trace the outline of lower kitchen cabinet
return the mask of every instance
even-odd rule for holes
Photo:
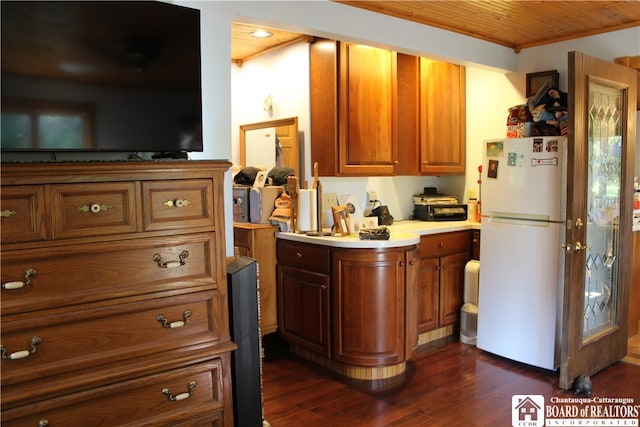
[[[334,346],[333,357],[339,362],[363,366],[375,366],[401,362],[405,360],[405,295],[407,270],[415,266],[416,260],[411,257],[413,251],[403,248],[390,249],[334,249],[332,254],[333,302],[332,318],[334,327]]]
[[[337,248],[278,239],[277,245],[278,263],[279,333],[284,340],[339,363],[364,368],[403,364],[418,340],[414,326],[407,327],[407,318],[411,319],[411,325],[415,324],[414,310],[406,308],[414,301],[408,298],[407,289],[412,296],[418,274],[418,246],[391,248]]]
[[[418,333],[424,333],[448,325],[456,325],[459,319],[459,310],[463,303],[464,271],[466,263],[470,258],[470,239],[469,230],[456,232],[422,236],[420,246],[420,268],[417,289],[417,315]]]
[[[256,260],[258,268],[258,278],[260,298],[259,302],[260,314],[260,331],[263,336],[278,330],[276,287],[276,244],[275,234],[279,227],[269,224],[234,223],[234,245],[240,256],[247,256]]]
[[[329,358],[331,352],[330,309],[330,249],[322,246],[294,243],[278,240],[277,245],[277,254],[278,260],[277,271],[279,331],[281,337],[287,341],[301,346]]]

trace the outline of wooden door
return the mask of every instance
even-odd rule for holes
[[[330,305],[329,276],[322,274],[278,264],[276,267],[278,291],[278,309],[280,335],[287,341],[296,344],[330,358],[331,353],[330,340]]]
[[[458,65],[436,61],[426,58],[420,58],[420,110],[419,114],[420,132],[420,173],[428,175],[461,175],[465,173],[466,121],[465,67]]]
[[[394,175],[397,158],[396,107],[397,103],[396,78],[396,53],[391,51],[358,44],[340,43],[339,119],[339,175],[347,176]]]
[[[333,356],[338,362],[362,366],[376,366],[403,362],[405,358],[405,250],[395,248],[358,250],[350,249],[333,249],[332,270],[332,288]]]
[[[464,272],[465,266],[469,258],[469,252],[464,252],[445,256],[441,258],[440,277],[439,326],[444,326],[454,324],[458,321],[460,308],[463,304]]]
[[[567,212],[565,272],[564,279],[560,377],[560,388],[569,389],[578,375],[593,375],[626,355],[631,264],[632,180],[636,129],[635,106],[637,87],[635,71],[620,65],[590,57],[577,52],[569,52],[569,116],[572,122],[569,131],[567,178]]]
[[[438,328],[439,294],[440,272],[440,260],[437,256],[430,258],[420,258],[419,277],[417,288],[417,298],[415,302],[417,306],[417,318],[418,332],[422,333]]]

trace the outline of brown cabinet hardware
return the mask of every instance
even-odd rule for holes
[[[153,261],[157,263],[159,267],[164,268],[176,268],[185,265],[185,259],[189,256],[189,252],[185,250],[179,254],[179,261],[163,261],[161,254],[154,254]]]
[[[6,349],[0,344],[0,357],[5,360],[16,360],[25,358],[36,352],[37,348],[35,347],[40,344],[43,340],[38,336],[33,336],[30,342],[31,350],[24,350],[11,353],[7,353]]]
[[[156,320],[161,323],[164,328],[178,328],[183,326],[189,323],[189,319],[193,313],[189,310],[185,310],[183,313],[183,319],[178,321],[169,322],[163,315],[157,315]]]

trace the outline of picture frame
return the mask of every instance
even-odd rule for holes
[[[550,70],[546,71],[526,74],[526,97],[528,98],[533,96],[537,93],[540,88],[548,82],[551,82],[551,87],[555,87],[557,90],[559,83],[559,74],[557,70]]]
[[[336,235],[344,236],[348,236],[350,233],[350,228],[349,211],[347,206],[331,206],[334,221],[333,230]]]
[[[268,171],[258,171],[255,179],[253,185],[254,188],[260,188],[264,187],[268,175]]]

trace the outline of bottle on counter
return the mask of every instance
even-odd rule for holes
[[[476,198],[470,198],[468,199],[467,208],[467,219],[470,221],[474,222],[478,222],[479,218],[478,217],[478,203]]]

